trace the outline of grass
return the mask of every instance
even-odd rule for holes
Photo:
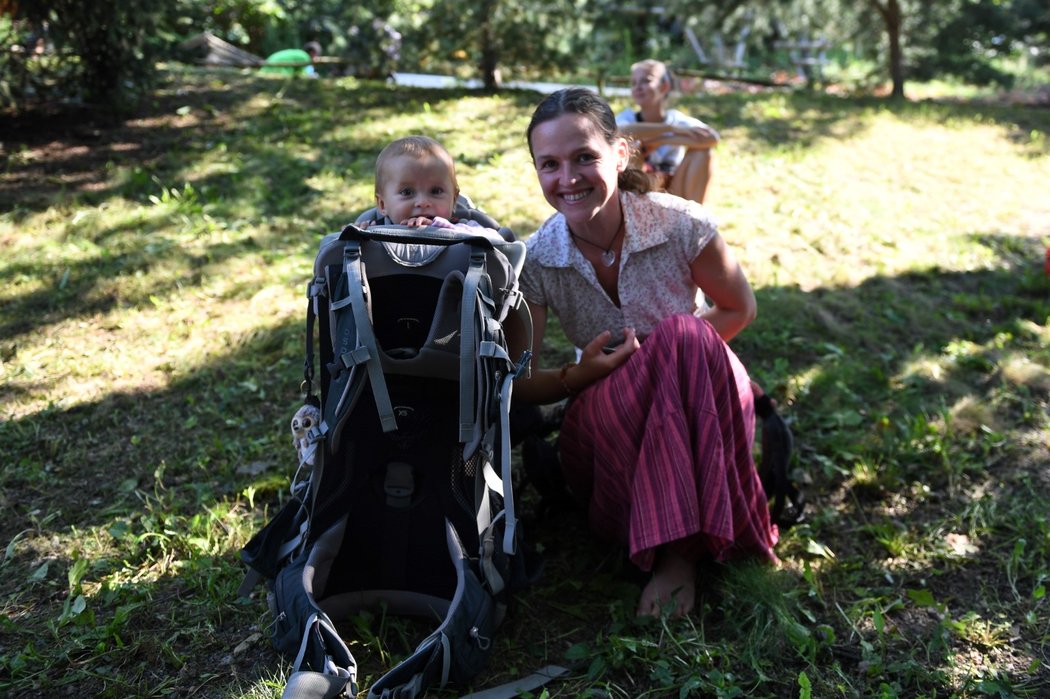
[[[761,314],[733,346],[791,419],[810,508],[805,522],[782,535],[778,568],[744,563],[703,568],[698,610],[687,620],[641,623],[632,618],[639,580],[617,551],[592,538],[579,511],[533,514],[528,530],[547,560],[543,580],[518,600],[497,640],[498,650],[479,687],[523,675],[549,662],[573,664],[574,674],[543,689],[543,696],[1037,697],[1050,693],[1046,588],[1050,553],[1050,325],[1050,279],[1041,270],[1050,235],[1050,113],[1031,107],[926,100],[901,104],[798,92],[692,96],[681,106],[719,126],[722,136],[709,201],[756,289]],[[462,188],[500,221],[527,235],[549,214],[530,167],[522,135],[537,94],[414,90],[354,81],[291,81],[171,69],[153,104],[120,126],[46,114],[11,121],[0,150],[0,416],[0,695],[35,697],[72,691],[91,696],[277,697],[288,667],[268,645],[269,616],[262,599],[235,600],[242,573],[237,551],[283,499],[295,464],[286,425],[299,400],[305,287],[317,242],[371,204],[371,168],[377,150],[393,137],[420,130],[443,140],[457,160]],[[363,687],[415,645],[411,629],[397,620],[363,615],[351,629]],[[569,351],[555,332],[552,352]]]

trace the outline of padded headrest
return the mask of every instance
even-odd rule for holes
[[[464,194],[459,194],[451,216],[456,219],[474,220],[483,226],[496,230],[509,242],[516,240],[514,233],[509,228],[502,226],[488,214],[475,206],[472,200]],[[376,208],[372,207],[357,216],[354,223],[358,224],[369,222],[376,224],[391,224],[396,223],[385,219]]]

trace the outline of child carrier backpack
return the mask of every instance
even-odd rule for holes
[[[293,663],[284,697],[357,696],[356,662],[334,623],[361,609],[385,605],[387,613],[428,618],[439,623],[412,654],[369,687],[368,698],[416,697],[430,687],[469,683],[485,665],[510,595],[530,578],[512,495],[509,414],[513,378],[528,370],[529,352],[512,359],[505,331],[513,323],[526,349],[531,346],[532,322],[517,285],[525,254],[524,244],[492,231],[373,225],[365,229],[350,225],[322,240],[309,289],[304,376],[305,404],[292,423],[300,459],[287,504],[241,551],[249,570],[242,595],[261,579],[267,580],[274,646]],[[313,393],[315,324],[317,333],[319,397]]]

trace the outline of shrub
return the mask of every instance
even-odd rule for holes
[[[161,43],[157,36],[167,5],[160,0],[113,0],[103,3],[74,0],[42,0],[15,6],[14,21],[7,26],[12,35],[24,30],[25,36],[41,37],[43,53],[37,56],[27,51],[14,59],[0,63],[0,83],[15,106],[32,99],[70,99],[123,112],[130,108],[153,84],[157,51]],[[45,63],[52,69],[44,79],[41,74],[41,68]]]

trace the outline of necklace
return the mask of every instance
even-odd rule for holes
[[[624,232],[625,222],[621,214],[621,221],[614,235],[610,241],[608,246],[604,248],[600,245],[584,238],[578,236],[570,230],[570,236],[577,241],[586,243],[597,249],[602,250],[601,260],[604,267],[611,267],[616,263],[617,257],[616,252],[612,249],[620,235],[623,230]]]

